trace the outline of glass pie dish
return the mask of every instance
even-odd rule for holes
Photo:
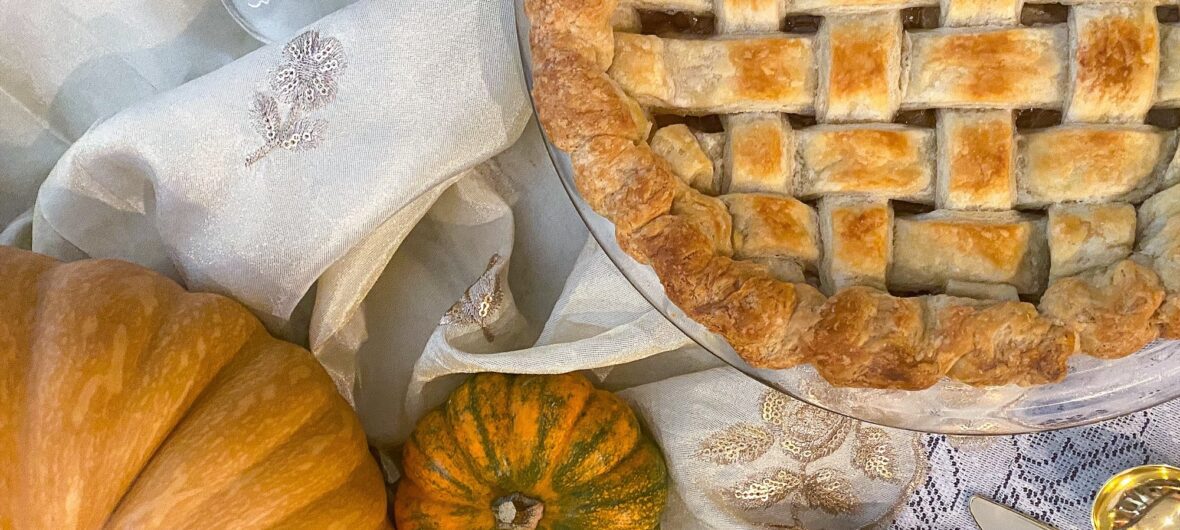
[[[734,368],[769,387],[826,410],[879,425],[917,431],[963,435],[989,435],[1029,433],[1083,425],[1122,416],[1180,397],[1180,341],[1155,341],[1136,353],[1120,359],[1104,360],[1082,355],[1071,356],[1068,375],[1059,383],[1028,387],[1015,386],[975,387],[947,379],[926,390],[911,391],[832,387],[811,366],[803,365],[788,369],[772,370],[754,368],[744,361],[724,338],[705,329],[670,302],[658,277],[651,268],[640,264],[623,251],[616,240],[614,224],[595,212],[581,197],[575,185],[569,156],[551,144],[546,136],[546,147],[554,168],[577,211],[598,243],[627,279],[668,320],[698,344]],[[531,65],[528,41],[528,22],[518,5],[517,28],[525,77],[531,89]]]

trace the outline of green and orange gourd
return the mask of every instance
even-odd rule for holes
[[[636,416],[620,398],[606,391],[596,389],[583,377],[571,374],[551,376],[480,374],[465,381],[442,406],[421,418],[403,451],[403,479],[399,482],[395,504],[395,521],[400,530],[451,529],[521,530],[544,529],[640,530],[658,527],[667,494],[667,470],[658,448],[642,431]]]

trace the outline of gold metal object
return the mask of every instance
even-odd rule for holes
[[[1122,529],[1147,530],[1158,528],[1180,528],[1180,468],[1164,465],[1147,465],[1124,470],[1108,480],[1098,492],[1092,507],[1092,524],[1096,530],[1118,530]]]

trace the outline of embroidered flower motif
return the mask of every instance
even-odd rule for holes
[[[832,455],[851,441],[851,448],[846,451],[852,468],[871,481],[897,482],[899,473],[899,458],[888,433],[882,429],[857,423],[847,418],[806,404],[774,391],[767,391],[759,402],[761,424],[735,423],[706,437],[700,443],[696,457],[720,466],[750,464],[764,457],[776,445],[787,458],[786,462],[794,461],[797,466],[785,467],[776,466],[767,471],[753,474],[723,489],[720,493],[734,505],[745,510],[765,510],[788,500],[800,507],[817,509],[833,515],[850,515],[860,502],[852,485],[853,478],[836,469],[825,467],[813,471],[809,468],[822,458]]]
[[[278,95],[278,99],[268,94],[256,93],[251,108],[251,123],[265,143],[246,157],[246,166],[253,165],[278,147],[293,152],[315,149],[323,142],[327,128],[327,121],[305,117],[302,114],[324,107],[335,99],[338,90],[336,78],[344,70],[346,63],[343,47],[339,40],[331,37],[321,38],[319,32],[312,30],[299,35],[284,47],[285,63],[270,73],[269,86]],[[288,105],[289,111],[284,118],[280,109],[279,101]]]
[[[270,86],[284,102],[308,111],[320,108],[333,101],[337,92],[336,77],[347,67],[342,44],[334,37],[321,38],[319,32],[314,30],[303,33],[286,45],[283,52],[287,62],[271,73]]]

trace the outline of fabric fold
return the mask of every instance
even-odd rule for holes
[[[510,145],[519,136],[530,114],[515,45],[512,4],[489,2],[411,6],[366,0],[328,16],[286,43],[267,46],[201,78],[140,103],[94,127],[67,151],[38,193],[38,209],[54,235],[92,257],[120,257],[172,274],[191,288],[232,295],[259,314],[281,322],[289,317],[316,280],[383,225],[408,207],[424,211],[422,198]],[[56,247],[33,240],[34,250],[53,253]]]

